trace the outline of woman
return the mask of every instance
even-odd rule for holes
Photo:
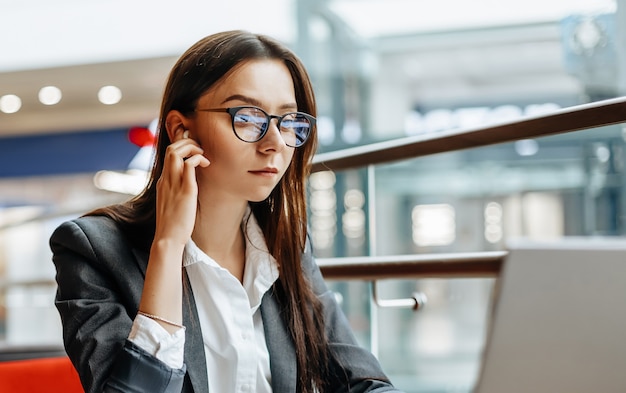
[[[58,285],[56,304],[62,319],[65,346],[87,392],[328,392],[395,392],[373,356],[358,346],[348,325],[313,260],[306,235],[305,181],[316,146],[315,103],[312,86],[303,65],[291,51],[271,38],[233,30],[206,37],[186,51],[171,71],[162,102],[155,161],[148,184],[140,195],[123,204],[103,208],[61,225],[50,238]]]

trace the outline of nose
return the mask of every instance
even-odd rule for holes
[[[272,118],[269,123],[267,132],[259,142],[259,150],[266,152],[280,152],[287,146],[278,127],[278,119]]]

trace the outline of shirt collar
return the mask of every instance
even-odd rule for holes
[[[276,280],[279,275],[278,265],[274,257],[270,254],[262,231],[249,205],[248,206],[242,220],[241,224],[244,229],[245,240],[246,244],[244,276],[242,284],[248,293],[250,301],[251,308],[256,309],[260,304],[263,295]],[[197,263],[201,263],[215,269],[223,269],[216,261],[201,250],[191,238],[185,246],[183,257],[183,268]]]

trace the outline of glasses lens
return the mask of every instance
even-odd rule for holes
[[[267,128],[267,115],[257,108],[249,107],[242,107],[233,116],[233,127],[238,137],[244,141],[249,142],[255,142],[259,140]]]
[[[288,146],[295,147],[301,146],[307,139],[310,133],[311,127],[311,122],[307,117],[300,113],[291,113],[284,116],[280,124],[280,128],[283,138]]]

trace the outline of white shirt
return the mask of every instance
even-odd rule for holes
[[[183,265],[187,271],[196,303],[203,338],[209,384],[209,391],[223,393],[249,392],[266,393],[272,392],[270,365],[260,309],[261,299],[278,277],[277,262],[268,252],[264,237],[249,207],[241,223],[245,226],[246,250],[243,284],[229,272],[198,248],[192,240],[186,245],[183,257]],[[139,314],[135,319],[129,339],[173,368],[182,368],[184,348],[184,327],[171,335],[156,322]]]

